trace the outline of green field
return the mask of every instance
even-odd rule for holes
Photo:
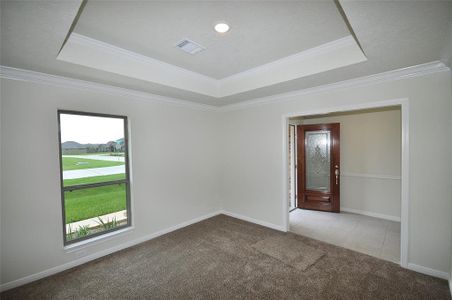
[[[63,167],[63,171],[72,170],[84,169],[95,168],[99,168],[115,166],[124,165],[124,162],[109,161],[97,160],[80,158],[72,157],[67,157],[63,156],[62,159]]]
[[[66,223],[70,223],[95,217],[119,211],[126,209],[126,199],[125,184],[117,184],[113,185],[69,191],[65,191],[65,203]],[[99,168],[124,165],[124,162],[108,161],[62,156],[63,171],[93,168]],[[89,184],[110,181],[125,179],[125,174],[119,174],[71,179],[67,179],[63,181],[64,186],[70,186],[84,184]]]
[[[126,208],[126,188],[125,184],[117,184],[113,185],[84,189],[65,192],[65,206],[66,224],[99,216],[127,209]]]
[[[119,180],[124,179],[125,179],[125,173],[121,173],[123,174],[106,175],[102,176],[97,176],[81,178],[73,179],[67,179],[63,181],[64,186],[69,186],[85,184],[89,184],[102,182]]]

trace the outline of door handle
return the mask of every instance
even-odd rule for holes
[[[339,173],[339,166],[337,165],[335,165],[335,181],[336,185],[338,185]]]

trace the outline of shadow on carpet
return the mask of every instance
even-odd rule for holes
[[[315,263],[326,254],[322,251],[314,248],[290,236],[274,236],[260,241],[253,245],[256,250],[262,253],[270,256],[282,262],[299,270],[304,271]]]

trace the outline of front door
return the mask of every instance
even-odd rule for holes
[[[298,177],[298,208],[307,209],[335,212],[340,212],[340,145],[339,141],[340,135],[340,123],[326,124],[304,125],[297,126],[297,143]]]

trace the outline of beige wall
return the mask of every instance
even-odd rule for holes
[[[2,93],[2,82],[0,79],[0,269],[2,266],[2,245],[3,235],[2,214],[2,210],[3,212],[2,203],[2,191],[1,193],[2,187],[2,177],[1,179],[2,174],[1,170],[3,169],[2,164],[2,157],[1,153],[2,145],[2,99],[1,95]],[[0,284],[3,283],[1,268],[0,271]]]
[[[6,283],[73,262],[85,257],[145,238],[155,233],[190,220],[207,215],[220,209],[218,193],[217,121],[214,113],[127,97],[122,97],[69,88],[1,79],[1,104],[1,196],[2,200],[1,215],[1,263],[2,283]],[[131,151],[131,196],[133,229],[126,233],[92,244],[77,250],[63,250],[61,200],[59,174],[57,109],[64,109],[125,115],[129,117]]]
[[[344,113],[318,118],[299,118],[305,124],[334,123],[340,123],[340,133],[341,147],[340,151],[341,163],[341,209],[357,211],[368,214],[393,219],[400,219],[401,197],[401,115],[400,108],[392,108],[360,112]]]
[[[451,239],[451,244],[450,249],[451,247],[451,263],[450,270],[449,275],[450,273],[449,285],[450,291],[452,296],[452,237]],[[452,47],[450,47],[449,50],[449,57],[452,58]],[[452,93],[452,75],[451,78],[451,86],[450,84],[451,90],[451,95]],[[452,196],[451,194],[449,198],[452,203]],[[449,67],[451,67],[451,60],[449,60]],[[452,45],[452,36],[449,41]],[[451,97],[451,102],[452,100],[452,95]],[[451,212],[451,217],[452,215],[452,210]],[[451,27],[451,31],[452,33],[452,29]],[[452,230],[451,231],[452,233]]]
[[[1,79],[1,189],[1,263],[2,283],[33,275],[121,245],[142,238],[184,222],[223,209],[236,214],[278,227],[284,227],[283,207],[284,193],[283,116],[289,113],[328,109],[339,106],[359,104],[398,98],[409,98],[410,144],[409,263],[441,272],[449,272],[451,264],[452,222],[452,184],[451,141],[448,137],[452,128],[452,92],[450,72],[442,72],[419,77],[295,97],[276,103],[223,112],[193,110],[184,107],[67,88]],[[133,230],[77,251],[66,252],[62,246],[62,222],[59,184],[58,149],[56,113],[57,108],[128,115],[130,122]]]
[[[409,216],[409,232],[408,263],[449,274],[451,261],[452,211],[452,186],[450,182],[452,175],[451,145],[450,132],[452,128],[452,119],[450,115],[452,111],[450,70],[438,73],[389,82],[285,98],[278,102],[253,106],[245,109],[229,111],[223,115],[222,138],[221,192],[224,209],[251,218],[279,226],[284,226],[283,197],[286,187],[282,179],[284,173],[283,134],[283,115],[306,111],[329,110],[333,107],[353,105],[400,98],[408,98],[409,104],[410,131]]]

